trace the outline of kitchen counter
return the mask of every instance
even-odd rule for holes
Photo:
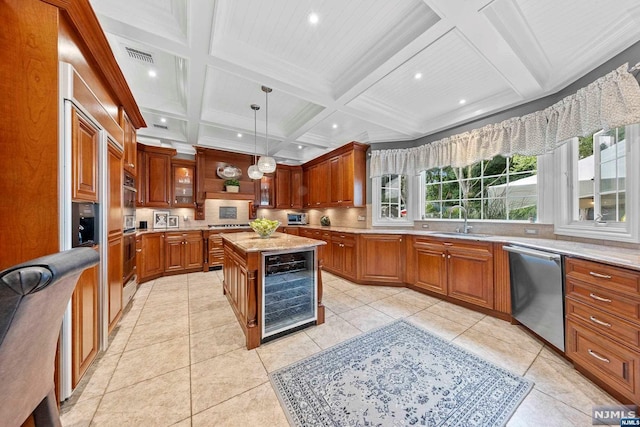
[[[325,245],[326,242],[308,238],[277,232],[273,233],[269,238],[264,239],[260,237],[254,232],[239,232],[237,233],[222,234],[222,239],[235,246],[244,252],[253,252],[276,251],[318,246]]]

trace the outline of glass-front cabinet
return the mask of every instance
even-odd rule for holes
[[[193,208],[195,200],[194,197],[194,185],[195,179],[193,162],[185,161],[178,161],[174,160],[172,163],[172,173],[173,207],[186,207]]]
[[[317,320],[317,287],[316,248],[306,248],[296,251],[290,251],[266,252],[262,254],[263,277],[262,308],[262,341],[267,338],[280,336],[297,328],[313,323]]]

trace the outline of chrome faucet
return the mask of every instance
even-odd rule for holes
[[[456,232],[460,232],[466,234],[468,234],[470,229],[474,228],[472,226],[468,226],[467,222],[468,218],[467,210],[464,206],[460,205],[454,205],[449,208],[449,218],[451,218],[451,214],[453,210],[453,209],[458,208],[463,211],[464,217],[464,224],[462,230],[459,228],[456,229]]]

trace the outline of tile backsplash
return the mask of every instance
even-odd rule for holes
[[[194,221],[194,209],[184,208],[169,209],[153,208],[140,208],[136,209],[136,221],[147,221],[149,228],[153,228],[153,211],[169,211],[171,215],[178,215],[180,228],[202,227],[211,224],[245,224],[249,222],[249,205],[248,201],[234,200],[206,199],[205,204],[205,220]],[[236,208],[236,218],[220,218],[220,207],[229,207]]]

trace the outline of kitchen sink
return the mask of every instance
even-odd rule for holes
[[[435,234],[443,235],[447,236],[464,237],[476,237],[480,238],[493,236],[490,234],[472,233],[452,232],[436,232]]]

